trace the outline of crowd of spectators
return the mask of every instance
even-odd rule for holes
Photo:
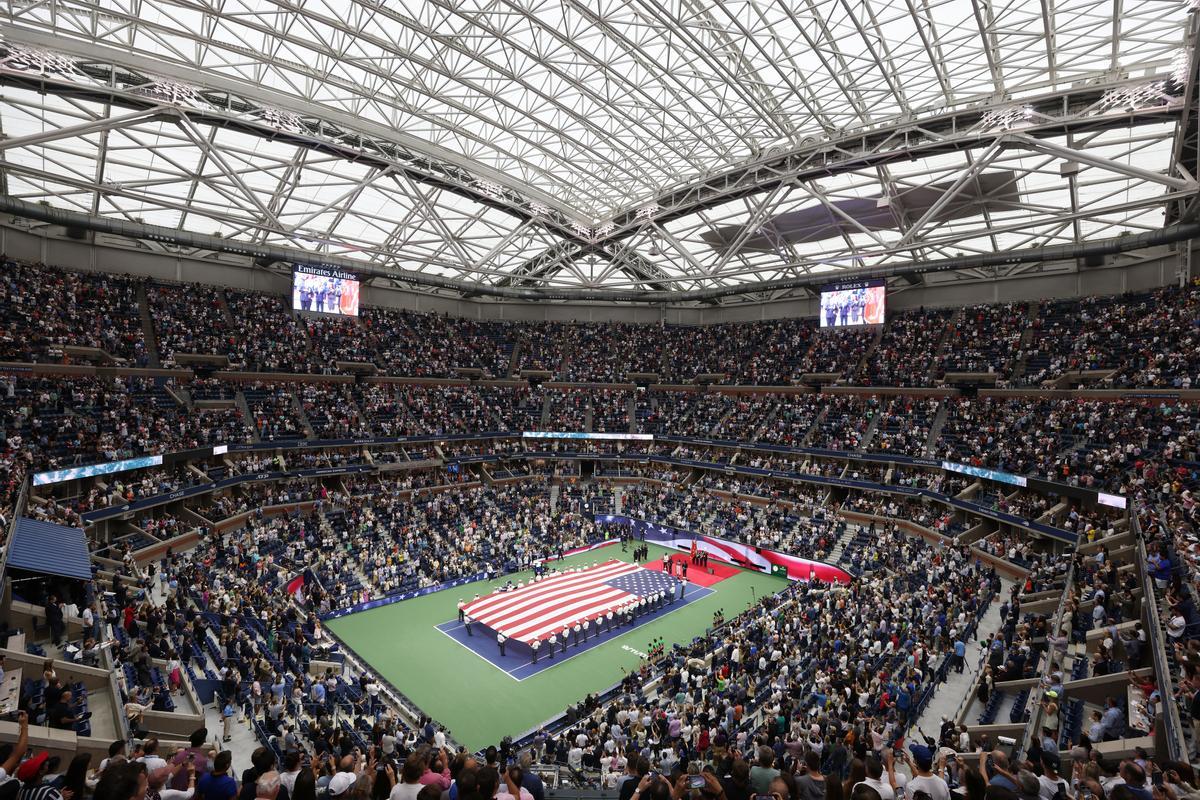
[[[1134,310],[1130,334],[1125,345],[1128,351],[1111,383],[1123,387],[1149,387],[1187,389],[1200,386],[1200,300],[1200,280],[1194,279],[1188,287],[1169,287],[1155,291],[1141,307]]]
[[[24,451],[24,455],[13,454],[13,460],[32,463],[35,469],[56,468],[132,457],[145,454],[176,451],[211,444],[245,440],[246,432],[237,409],[189,410],[169,396],[156,379],[136,377],[94,378],[21,377],[0,379],[0,425],[5,446],[12,451]]]
[[[932,385],[933,371],[951,314],[947,309],[922,309],[893,312],[883,329],[879,343],[853,382],[860,385],[913,387]]]
[[[1018,352],[1021,339],[1030,324],[1028,303],[1010,303],[1006,304],[972,306],[963,309],[959,318],[952,323],[940,367],[941,373],[995,373],[1004,378],[1008,375]]]
[[[535,743],[535,755],[601,774],[605,786],[645,791],[662,773],[685,790],[670,796],[686,797],[687,773],[701,777],[715,796],[740,786],[744,797],[766,792],[794,800],[810,797],[841,797],[844,778],[859,799],[880,798],[898,782],[890,758],[902,745],[906,730],[948,668],[955,640],[972,638],[978,618],[1000,586],[995,575],[969,562],[962,550],[935,548],[913,539],[898,541],[890,559],[896,570],[878,571],[847,589],[798,584],[725,621],[711,633],[665,655],[653,673],[659,688],[652,696],[643,689],[648,674],[629,676],[616,699],[606,705],[588,701],[568,711],[566,731]],[[913,789],[941,779],[926,778],[934,760],[929,750],[922,745],[912,750]],[[873,787],[874,796],[861,793],[861,786]]]
[[[91,274],[67,271],[41,265],[29,265],[0,257],[0,304],[4,309],[4,323],[0,328],[0,359],[17,361],[58,363],[64,360],[66,346],[98,348],[129,366],[147,366],[149,358],[137,304],[137,283],[135,279],[101,273]]]
[[[633,396],[629,390],[602,389],[591,393],[591,401],[592,416],[591,431],[598,432],[631,433],[630,402]]]
[[[1200,368],[1197,347],[1200,282],[1117,297],[1086,297],[1077,300],[983,305],[962,309],[952,323],[949,309],[918,309],[894,312],[882,329],[819,330],[812,319],[789,319],[701,326],[605,323],[517,323],[476,320],[365,305],[360,319],[293,313],[284,294],[145,281],[147,309],[139,309],[139,281],[102,273],[81,273],[5,260],[2,287],[10,318],[0,338],[0,356],[23,361],[63,361],[65,345],[100,348],[122,363],[145,367],[150,357],[140,312],[148,311],[162,364],[177,365],[179,354],[226,355],[234,366],[255,371],[319,373],[337,372],[336,362],[369,363],[388,374],[416,377],[455,377],[467,374],[501,379],[521,370],[537,370],[571,381],[620,382],[633,372],[657,374],[662,382],[690,382],[706,374],[718,383],[787,385],[807,374],[833,374],[858,385],[925,386],[955,372],[993,372],[1003,384],[1038,385],[1077,371],[1108,371],[1106,386],[1188,388],[1196,384]]]
[[[160,362],[164,366],[173,366],[179,363],[178,355],[226,356],[232,365],[246,365],[245,354],[247,343],[240,341],[225,309],[222,292],[214,288],[200,285],[187,285],[151,284],[146,291],[154,326]]]
[[[1116,369],[1128,355],[1127,346],[1134,322],[1144,310],[1134,298],[1091,297],[1068,301],[1051,301],[1043,304],[1034,320],[1032,342],[1022,353],[1026,368],[1017,383],[1033,386],[1041,385],[1073,372]]]
[[[617,785],[623,770],[656,800],[672,795],[646,775],[713,765],[705,786],[733,784],[787,800],[817,800],[815,784],[855,774],[854,757],[867,758],[862,781],[848,783],[853,800],[885,800],[892,751],[1000,586],[997,577],[959,545],[929,543],[896,523],[907,519],[951,538],[964,530],[961,515],[938,504],[852,490],[841,503],[822,487],[785,488],[763,479],[643,465],[631,468],[661,481],[621,489],[622,513],[819,559],[844,542],[839,559],[860,578],[848,587],[794,586],[714,625],[709,635],[665,653],[628,680],[615,700],[573,710],[567,731],[537,742],[545,757],[595,769]],[[182,673],[214,679],[224,700],[279,742],[340,758],[402,736],[421,774],[439,757],[416,743],[436,744],[437,730],[409,731],[385,713],[371,684],[310,675],[309,662],[330,645],[317,616],[333,608],[472,575],[522,567],[598,537],[590,513],[617,505],[617,494],[589,482],[563,485],[556,505],[546,480],[478,485],[469,470],[415,469],[323,480],[256,481],[183,503],[210,523],[247,516],[222,534],[176,509],[140,511],[115,532],[126,552],[137,548],[136,529],[160,541],[197,527],[201,543],[186,553],[169,553],[149,580],[155,591],[136,597],[118,580],[102,606],[124,685],[134,706],[165,707]],[[924,455],[940,402],[947,420],[929,455],[1126,494],[1133,501],[1171,655],[1181,712],[1200,725],[1200,619],[1194,588],[1200,545],[1196,493],[1200,477],[1200,416],[1193,405],[1178,400],[979,399],[833,395],[541,390],[522,387],[296,383],[241,386],[259,438],[330,437],[533,429],[547,407],[549,428],[626,431],[632,418],[641,430],[910,455]],[[1025,304],[971,308],[947,330],[946,357],[936,354],[937,329],[918,333],[904,316],[880,334],[880,361],[864,359],[875,331],[825,335],[803,320],[694,329],[596,326],[478,324],[400,311],[366,313],[361,320],[287,322],[269,347],[248,344],[270,330],[280,302],[276,296],[152,285],[147,292],[163,361],[191,352],[224,354],[251,369],[324,371],[317,361],[370,359],[389,371],[447,374],[465,368],[506,375],[516,345],[521,366],[581,380],[610,380],[645,363],[682,380],[713,371],[766,384],[786,383],[807,372],[892,376],[911,360],[911,372],[1008,371],[1024,358],[1027,382],[1038,383],[1076,369],[1116,369],[1112,384],[1189,388],[1197,370],[1196,286],[1056,309],[1020,352],[1031,314]],[[246,439],[245,425],[224,383],[200,378],[188,384],[191,402],[219,401],[221,408],[191,409],[160,378],[16,378],[0,385],[2,500],[11,502],[26,471]],[[979,504],[1029,519],[1047,516],[1096,548],[1078,557],[1064,607],[1072,634],[1139,621],[1136,575],[1112,559],[1104,540],[1124,530],[1120,514],[1062,499],[992,486],[970,495]],[[13,357],[59,359],[61,346],[89,342],[135,364],[145,360],[133,282],[63,273],[42,298],[9,263],[5,290],[18,299],[74,297],[74,329],[50,330],[34,311],[16,321],[4,345]],[[183,467],[113,477],[76,497],[37,497],[31,514],[73,521],[79,511],[180,489],[199,476]],[[925,469],[814,458],[807,470],[960,494],[975,481]],[[1054,585],[1072,559],[1006,530],[976,541],[975,547],[1029,568],[1028,592]],[[798,468],[797,456],[715,448],[601,443],[570,446],[594,453],[672,452],[682,457],[779,469]],[[1046,631],[1012,612],[988,681],[1031,674],[1036,661],[1013,665]],[[1093,676],[1143,664],[1138,628],[1121,629],[1086,664]],[[402,781],[352,762],[328,768],[330,792],[382,796],[371,781]],[[281,456],[248,453],[204,463],[206,474],[254,472],[285,464]],[[362,452],[288,452],[288,467],[360,464]],[[909,788],[934,787],[932,754],[917,746]],[[442,452],[514,454],[521,442],[455,443]],[[1147,763],[1120,768],[1132,800],[1144,800]],[[283,587],[284,576],[308,572],[299,605]],[[1096,355],[1119,335],[1126,344],[1117,364]],[[1068,346],[1057,344],[1073,313],[1086,321]],[[478,776],[486,800],[502,778],[484,766]],[[135,800],[142,787],[110,796],[102,775],[97,800]],[[26,763],[15,774],[34,788],[42,773]],[[258,776],[260,797],[272,800],[271,769]],[[1117,733],[1106,709],[1094,739]],[[1053,777],[1057,762],[1048,757],[1032,766]],[[969,768],[956,772],[982,798]],[[348,712],[339,725],[329,717],[335,706]],[[428,458],[434,449],[390,453]],[[462,756],[455,775],[477,768]],[[525,800],[519,775],[509,791]],[[118,312],[127,322],[100,330]],[[1185,783],[1166,771],[1164,787]],[[738,756],[756,750],[754,768]]]
[[[626,488],[623,497],[623,513],[634,518],[660,522],[685,530],[706,533],[728,539],[810,558],[819,558],[831,548],[843,531],[823,507],[816,507],[803,496],[793,498],[774,492],[766,496],[747,494],[725,499],[709,491],[700,483],[688,487],[642,485]]]

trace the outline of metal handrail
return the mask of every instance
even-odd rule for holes
[[[1153,580],[1146,569],[1147,557],[1145,542],[1137,513],[1131,515],[1131,528],[1135,535],[1138,562],[1137,567],[1143,591],[1143,601],[1146,611],[1149,643],[1159,690],[1162,712],[1159,717],[1163,724],[1164,736],[1170,760],[1188,762],[1188,750],[1183,734],[1178,705],[1174,697],[1174,678],[1168,666],[1162,625],[1157,606],[1157,597]]]
[[[1040,682],[1031,689],[1027,702],[1030,709],[1030,719],[1024,731],[1018,754],[1023,754],[1029,752],[1033,738],[1039,729],[1042,715],[1042,707],[1041,703],[1045,690],[1044,682]],[[1064,587],[1049,630],[1056,636],[1060,635],[1066,601],[1075,583],[1075,563],[1072,559],[1066,575]],[[1048,647],[1048,655],[1046,665],[1042,677],[1048,675],[1053,662],[1051,652]]]
[[[2,593],[7,577],[7,570],[9,555],[18,520],[24,515],[27,506],[30,484],[28,476],[22,482],[16,503],[14,504],[12,517],[9,521],[7,536],[4,543],[2,560],[0,560],[0,593]]]

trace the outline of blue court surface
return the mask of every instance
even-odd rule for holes
[[[494,633],[477,623],[472,626],[472,635],[468,636],[464,624],[456,619],[434,626],[441,632],[495,667],[516,680],[521,681],[574,658],[687,606],[712,594],[714,590],[693,584],[688,584],[684,598],[654,611],[637,617],[632,625],[619,626],[614,630],[605,629],[598,635],[594,632],[583,642],[572,642],[564,654],[560,641],[553,659],[548,657],[546,645],[541,646],[537,662],[533,664],[530,649],[522,644],[506,646],[506,653],[502,657]],[[639,641],[639,648],[645,644]]]

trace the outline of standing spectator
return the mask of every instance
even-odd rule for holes
[[[221,712],[221,718],[223,729],[223,737],[222,741],[227,743],[231,741],[232,728],[236,717],[236,711],[233,705],[232,697],[228,697],[223,706]]]
[[[17,770],[16,777],[23,784],[18,796],[18,800],[72,800],[73,794],[65,795],[54,786],[43,781],[47,774],[48,768],[49,752],[43,752],[25,761]]]
[[[906,757],[913,772],[913,777],[909,781],[907,787],[907,793],[912,796],[921,791],[927,793],[932,800],[950,800],[950,792],[947,784],[941,774],[944,769],[944,763],[938,762],[938,775],[933,773],[933,753],[927,746],[914,744],[910,746],[911,756],[906,753]]]
[[[209,754],[204,748],[208,733],[207,728],[201,728],[192,732],[189,737],[189,746],[175,753],[171,760],[171,765],[176,766],[186,763],[194,763],[197,774],[202,776],[209,771]],[[188,780],[186,771],[177,769],[170,782],[170,787],[175,790],[186,790]]]
[[[755,792],[759,794],[768,794],[771,781],[780,775],[779,770],[774,768],[775,752],[771,747],[765,745],[759,748],[757,762],[750,770],[750,780]]]
[[[52,642],[57,645],[61,642],[65,629],[62,605],[55,594],[50,594],[44,610],[51,635]]]
[[[213,762],[213,769],[199,780],[196,786],[198,800],[234,800],[238,793],[238,786],[236,780],[228,774],[231,765],[232,755],[230,751],[220,751]]]

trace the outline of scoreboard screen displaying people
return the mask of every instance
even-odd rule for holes
[[[354,274],[335,269],[305,266],[307,267],[295,267],[293,277],[293,311],[353,316],[359,316],[359,297],[360,283]]]
[[[884,324],[885,318],[886,285],[883,279],[843,283],[823,287],[820,293],[820,328]]]

